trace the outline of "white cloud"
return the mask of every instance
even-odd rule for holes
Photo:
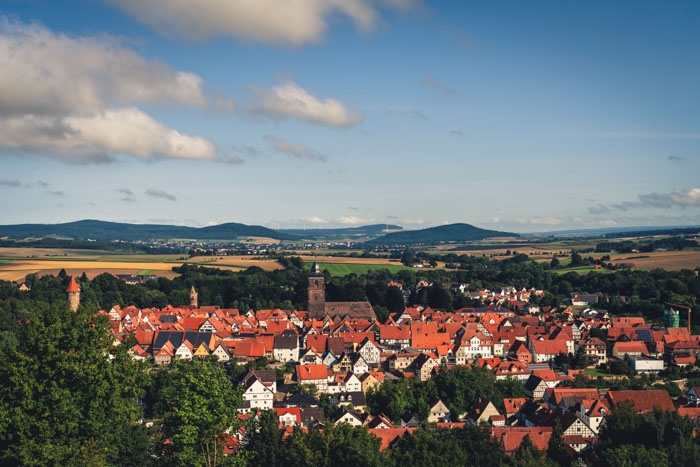
[[[277,152],[285,153],[299,159],[327,161],[327,157],[324,155],[297,143],[288,142],[273,136],[265,136],[265,140],[272,144],[274,148]]]
[[[158,156],[163,157],[187,159],[213,159],[217,158],[214,144],[202,138],[189,136],[164,126],[136,108],[108,109],[97,114],[68,116],[62,118],[30,115],[0,120],[0,146],[11,148],[27,148],[75,162],[107,162],[113,158],[111,154],[127,154],[144,159]]]
[[[700,206],[700,188],[692,188],[692,189],[685,191],[678,190],[673,192],[670,197],[675,202],[683,206]]]
[[[175,70],[162,63],[148,61],[133,51],[123,47],[116,39],[107,37],[74,37],[55,33],[40,25],[26,25],[0,16],[0,129],[0,147],[32,150],[38,153],[79,162],[104,162],[112,160],[115,153],[131,155],[139,158],[164,157],[210,159],[217,157],[214,145],[202,138],[185,135],[163,125],[133,106],[140,103],[161,103],[201,108],[230,108],[231,103],[221,96],[211,103],[202,92],[202,79],[197,75]]]
[[[327,21],[330,16],[339,13],[351,19],[357,28],[362,31],[372,30],[378,22],[379,15],[371,0],[208,0],[204,2],[196,2],[189,0],[106,0],[144,24],[167,36],[180,36],[188,40],[199,41],[218,36],[233,36],[241,39],[273,44],[290,44],[296,46],[321,42],[328,25]],[[385,5],[398,10],[406,10],[414,6],[417,2],[401,0],[383,0]]]
[[[329,222],[325,220],[315,216],[311,216],[313,217],[304,218],[300,219],[300,222],[306,223],[317,224],[325,224]]]
[[[3,71],[0,75],[0,111],[4,116],[29,114],[38,115],[62,115],[67,113],[90,112],[106,108],[111,105],[142,103],[165,103],[198,107],[210,106],[201,89],[202,79],[194,74],[175,70],[162,63],[148,61],[131,50],[124,48],[114,38],[74,37],[54,33],[39,24],[27,25],[0,18],[0,67]]]
[[[359,218],[355,216],[342,216],[335,220],[337,222],[344,225],[363,225],[370,224],[375,221],[371,219],[365,219]]]
[[[281,119],[292,118],[337,128],[345,128],[359,124],[365,119],[361,112],[347,108],[341,101],[333,98],[327,98],[322,101],[293,82],[288,82],[266,90],[253,87],[257,102],[247,106],[248,110],[253,113]]]

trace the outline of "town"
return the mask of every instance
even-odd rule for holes
[[[133,359],[167,367],[176,361],[213,358],[227,365],[259,364],[242,376],[242,401],[237,410],[242,421],[265,410],[274,410],[281,430],[306,429],[332,422],[364,427],[381,440],[381,450],[389,449],[407,434],[433,423],[435,427],[455,429],[466,425],[490,427],[492,437],[506,454],[514,454],[526,436],[538,450],[546,450],[556,426],[565,446],[571,453],[584,454],[593,447],[610,411],[620,404],[631,404],[637,414],[669,409],[696,420],[700,415],[700,387],[678,388],[673,400],[666,388],[613,390],[604,388],[620,378],[658,374],[671,368],[681,369],[695,364],[700,346],[700,337],[679,326],[681,306],[671,307],[664,315],[665,326],[648,324],[643,317],[610,317],[606,310],[597,307],[598,293],[571,293],[569,305],[559,309],[534,305],[532,298],[545,296],[542,290],[509,287],[471,291],[463,284],[444,284],[453,291],[481,301],[485,306],[447,312],[421,306],[409,306],[380,323],[368,302],[325,302],[323,276],[315,263],[309,276],[308,298],[309,310],[262,309],[253,311],[198,305],[198,291],[192,286],[187,304],[158,309],[116,305],[99,313],[107,316],[116,342],[132,342],[129,352]],[[487,370],[498,380],[518,381],[523,397],[506,397],[495,403],[482,394],[461,412],[450,411],[445,401],[429,400],[427,414],[372,412],[367,401],[385,382],[414,378],[422,382],[456,367]],[[73,277],[67,291],[72,308],[77,309],[81,290]],[[228,437],[227,453],[235,452],[244,435]],[[422,280],[413,285],[418,291],[431,285]],[[404,285],[393,280],[386,285],[403,290]],[[604,378],[596,367],[611,370]],[[587,385],[586,380],[603,383]]]

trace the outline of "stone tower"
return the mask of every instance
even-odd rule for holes
[[[70,311],[76,312],[79,306],[80,302],[80,287],[76,281],[74,277],[71,277],[70,282],[66,290],[68,301]]]
[[[192,306],[196,308],[198,308],[198,294],[195,289],[192,285],[189,295],[190,306]]]
[[[320,268],[316,262],[314,262],[309,276],[308,293],[308,304],[309,318],[316,319],[322,319],[325,314],[325,280]]]

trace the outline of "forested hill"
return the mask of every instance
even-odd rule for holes
[[[84,220],[80,221],[60,224],[25,224],[0,226],[0,238],[5,237],[12,239],[38,238],[53,237],[79,239],[137,241],[144,241],[170,239],[225,240],[234,240],[240,237],[252,236],[259,237],[267,237],[282,240],[297,240],[295,236],[260,226],[252,226],[236,223],[228,223],[200,228],[168,225],[118,223],[95,220]]]
[[[369,241],[365,243],[372,244],[428,244],[446,242],[453,242],[476,241],[494,237],[519,237],[519,234],[488,230],[475,227],[469,224],[459,223],[418,230],[404,231],[391,233]]]

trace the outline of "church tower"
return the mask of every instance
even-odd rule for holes
[[[198,294],[195,289],[192,285],[189,295],[190,306],[192,306],[196,308],[198,308]]]
[[[309,276],[308,293],[308,304],[309,318],[316,319],[322,319],[325,314],[325,279],[317,262],[314,262]]]
[[[74,277],[71,277],[70,282],[66,290],[68,301],[70,311],[76,312],[79,306],[80,302],[80,287],[76,281]]]

